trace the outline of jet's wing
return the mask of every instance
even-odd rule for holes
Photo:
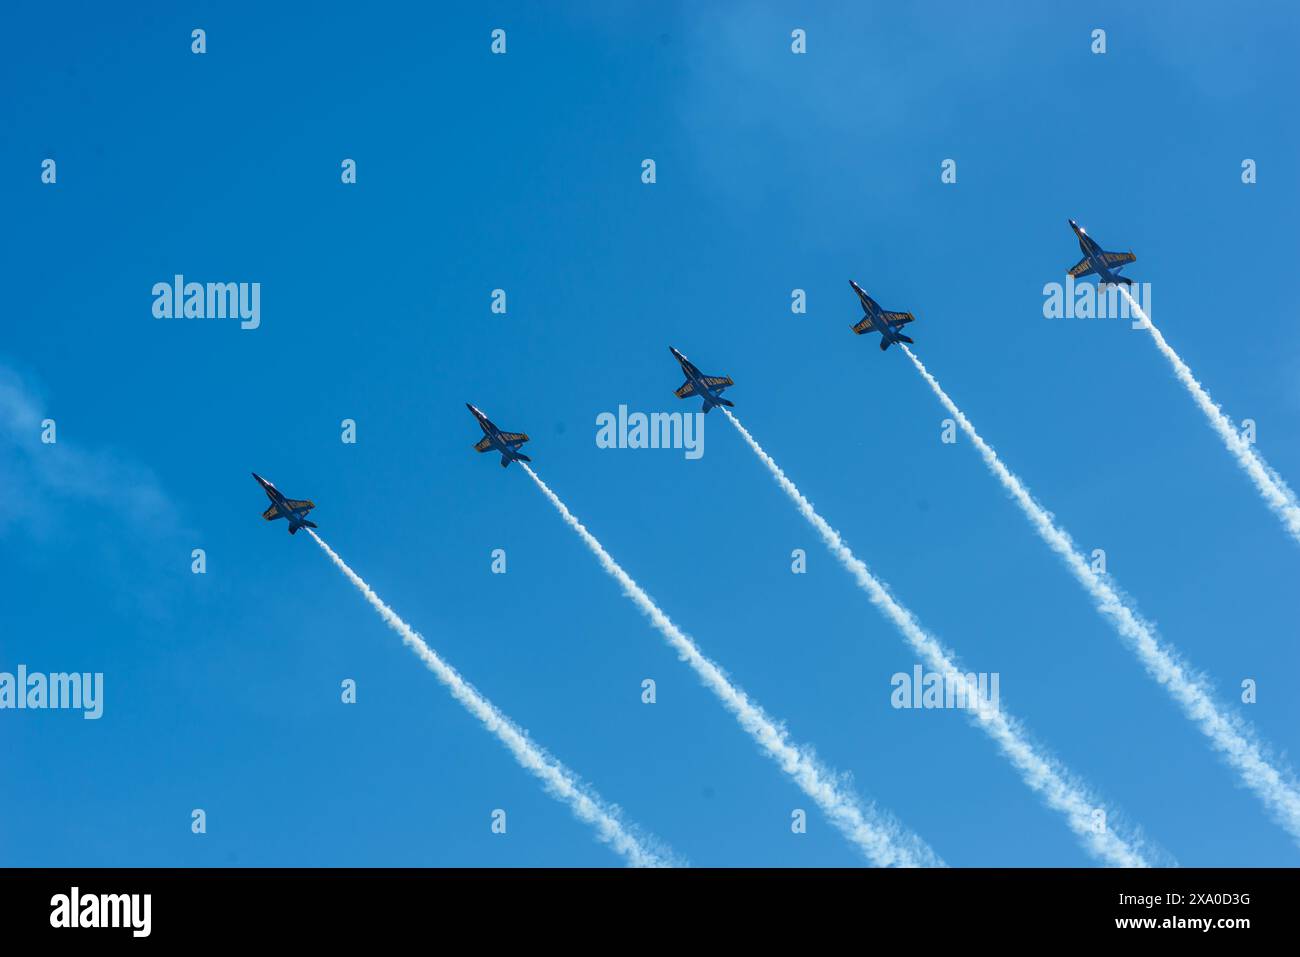
[[[734,386],[734,382],[730,377],[724,376],[706,376],[702,378],[706,386],[713,388]]]
[[[871,332],[877,331],[873,325],[870,317],[866,316],[853,327],[854,333],[860,335]]]
[[[512,443],[516,442],[521,444],[529,441],[528,435],[521,433],[502,432],[501,437],[504,441]]]
[[[475,444],[473,448],[480,453],[487,452],[491,447],[491,441],[489,437],[485,435],[480,441]]]
[[[675,390],[675,395],[680,398],[686,398],[695,395],[694,383],[688,379],[682,386]]]
[[[1102,257],[1108,266],[1119,266],[1136,261],[1136,256],[1131,253],[1105,252]]]
[[[1068,275],[1077,278],[1081,278],[1093,274],[1095,270],[1086,256],[1068,270]]]
[[[894,324],[899,325],[905,324],[914,321],[915,317],[910,313],[888,312],[882,314],[884,319]]]
[[[301,509],[310,510],[316,508],[313,502],[309,500],[294,500],[290,499],[285,501],[289,507],[296,510]]]
[[[284,517],[278,510],[276,505],[272,504],[267,510],[262,513],[263,519],[269,521],[275,520]]]

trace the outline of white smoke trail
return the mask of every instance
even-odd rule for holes
[[[761,747],[825,813],[835,826],[877,866],[942,866],[942,861],[920,840],[874,806],[860,803],[854,795],[843,790],[838,775],[823,769],[807,749],[791,743],[784,728],[772,720],[757,703],[736,687],[716,664],[702,654],[693,641],[679,629],[612,557],[540,477],[526,463],[519,463],[570,526],[597,557],[605,571],[618,581],[626,594],[651,621],[669,643]]]
[[[887,588],[851,550],[735,416],[726,408],[723,412],[808,521],[815,528],[830,551],[850,573],[875,606],[897,627],[914,651],[924,659],[932,672],[944,675],[960,687],[960,699],[975,703],[976,724],[993,739],[1018,771],[1026,784],[1041,795],[1048,806],[1064,815],[1068,825],[1091,854],[1114,867],[1146,867],[1150,864],[1133,845],[1116,835],[1109,826],[1098,827],[1097,812],[1104,810],[1088,790],[1054,759],[1038,752],[1021,724],[981,696],[951,652],[919,625],[912,613],[891,596]]]
[[[1255,793],[1295,841],[1300,844],[1300,789],[1289,769],[1278,769],[1246,720],[1217,704],[1204,678],[1183,662],[1176,651],[1162,643],[1153,624],[1145,621],[1106,576],[1093,571],[1068,534],[1054,523],[1052,516],[1035,501],[1018,477],[1011,473],[912,351],[902,346],[916,368],[979,451],[986,464],[1024,512],[1042,539],[1058,554],[1095,603],[1099,612],[1106,617],[1156,681],[1163,686],[1238,774],[1245,785]]]
[[[414,630],[401,619],[315,532],[308,528],[308,532],[334,563],[359,590],[389,626],[393,628],[462,705],[505,745],[521,766],[541,780],[548,792],[568,805],[575,817],[595,828],[597,837],[624,857],[631,867],[664,867],[672,863],[667,855],[650,847],[645,839],[634,835],[621,821],[618,809],[605,803],[570,770],[536,743],[437,655]]]
[[[1300,502],[1281,476],[1264,461],[1262,457],[1239,432],[1231,420],[1213,400],[1126,288],[1122,284],[1119,289],[1128,301],[1134,313],[1142,322],[1151,335],[1158,349],[1170,363],[1178,379],[1187,389],[1229,451],[1251,479],[1267,505],[1274,511],[1293,538],[1300,543]]]

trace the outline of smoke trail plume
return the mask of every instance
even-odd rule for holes
[[[1020,723],[983,698],[950,651],[922,628],[913,615],[890,594],[887,588],[850,549],[729,409],[722,409],[724,413],[806,519],[813,526],[831,553],[839,560],[878,609],[895,625],[915,652],[923,658],[931,671],[947,676],[959,686],[960,699],[975,703],[976,724],[993,739],[1030,788],[1040,794],[1049,807],[1065,816],[1067,824],[1090,853],[1109,865],[1125,867],[1150,866],[1137,848],[1114,833],[1108,823],[1109,815],[1101,819],[1104,826],[1098,827],[1096,812],[1104,810],[1088,790],[1054,759],[1039,752]]]
[[[1183,662],[1177,652],[1163,643],[1152,624],[1144,620],[1108,577],[1093,571],[1070,537],[1034,499],[1017,476],[1010,472],[911,350],[903,346],[911,361],[981,454],[987,466],[1014,499],[1044,541],[1055,551],[1146,669],[1149,675],[1166,688],[1188,718],[1196,725],[1296,842],[1300,844],[1300,788],[1289,770],[1275,767],[1266,748],[1259,742],[1250,724],[1216,702],[1204,678]]]
[[[1128,301],[1133,312],[1142,322],[1151,335],[1158,349],[1170,363],[1178,379],[1186,388],[1228,450],[1251,479],[1267,505],[1276,514],[1292,537],[1300,544],[1300,502],[1281,476],[1264,461],[1262,457],[1238,431],[1230,419],[1214,401],[1125,287],[1121,285],[1120,290]]]
[[[519,463],[570,526],[596,556],[606,572],[618,581],[627,595],[671,645],[761,747],[825,813],[835,826],[877,866],[942,866],[942,862],[927,845],[873,805],[860,803],[855,796],[843,789],[838,776],[824,769],[807,749],[791,743],[784,728],[769,717],[760,706],[733,684],[716,664],[702,654],[693,641],[679,629],[612,557],[540,477],[525,463]]]
[[[311,529],[307,532],[388,624],[438,678],[461,704],[504,744],[521,766],[541,780],[548,792],[568,805],[575,817],[594,828],[598,838],[624,857],[629,865],[640,867],[668,867],[671,862],[666,855],[650,847],[645,839],[634,835],[621,821],[618,809],[605,803],[571,771],[537,744],[432,650],[419,635],[408,625]]]

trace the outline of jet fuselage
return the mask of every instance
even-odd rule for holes
[[[308,522],[305,517],[311,509],[307,508],[295,509],[288,504],[288,499],[270,482],[254,472],[252,475],[263,488],[268,498],[275,507],[278,514],[288,521],[291,534],[304,526],[316,527]]]
[[[884,342],[891,343],[898,343],[904,341],[899,331],[900,327],[894,325],[884,318],[883,314],[884,310],[854,281],[850,280],[851,285],[859,298],[865,314],[870,321],[872,328],[881,334]]]
[[[694,394],[703,400],[703,411],[707,413],[711,408],[721,406],[730,403],[719,401],[719,397],[725,387],[711,387],[704,381],[705,377],[696,366],[674,347],[670,346],[670,351],[678,361],[689,383],[693,386]]]
[[[506,465],[511,461],[532,461],[528,457],[518,452],[523,443],[505,439],[501,430],[492,423],[483,412],[467,402],[467,407],[475,417],[481,429],[488,440],[491,448],[502,455],[502,464]]]
[[[1132,283],[1127,277],[1120,276],[1117,271],[1112,271],[1105,261],[1103,248],[1094,239],[1087,234],[1085,229],[1072,219],[1067,220],[1078,239],[1081,251],[1088,263],[1096,273],[1100,284],[1120,285]]]

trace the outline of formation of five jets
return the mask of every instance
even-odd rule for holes
[[[1100,284],[1132,284],[1132,280],[1120,274],[1122,267],[1137,260],[1132,252],[1122,253],[1106,251],[1072,218],[1068,223],[1078,239],[1083,258],[1067,271],[1075,279],[1096,275]],[[885,351],[894,343],[914,344],[914,340],[902,333],[902,327],[916,319],[911,312],[886,311],[853,279],[850,285],[858,297],[864,313],[863,318],[852,327],[854,334],[880,333],[880,350]],[[679,363],[687,379],[674,393],[680,399],[698,397],[703,400],[702,411],[706,413],[716,406],[734,407],[734,403],[722,397],[722,392],[735,384],[730,376],[705,375],[681,352],[670,346],[670,351]],[[500,464],[504,468],[514,461],[531,462],[531,458],[518,450],[529,440],[528,434],[502,431],[477,407],[467,402],[467,407],[479,424],[484,436],[474,446],[475,451],[482,453],[494,450],[501,455]],[[272,483],[253,473],[272,503],[263,514],[265,521],[288,519],[288,532],[294,535],[301,527],[318,528],[306,515],[316,506],[309,500],[287,499]]]
[[[916,318],[909,312],[887,311],[850,279],[864,314],[852,327],[855,334],[879,333],[882,352],[896,342],[970,439],[988,467],[1052,551],[1058,555],[1146,669],[1163,684],[1184,711],[1293,836],[1300,840],[1300,791],[1285,768],[1275,768],[1244,722],[1218,705],[1211,690],[1181,663],[1176,649],[1166,644],[1104,573],[1092,569],[1068,535],[1000,459],[913,351],[902,329]],[[655,627],[765,751],[825,811],[832,822],[877,865],[923,866],[939,860],[918,838],[864,806],[820,770],[809,752],[787,739],[785,732],[723,674],[650,598],[530,466],[531,459],[520,451],[529,435],[501,430],[477,407],[466,404],[482,431],[476,452],[497,451],[503,468],[516,461]],[[318,536],[309,518],[314,502],[287,498],[272,484],[254,473],[271,503],[262,516],[268,521],[286,518],[290,534],[304,528],[376,609],[453,692],[529,769],[572,806],[579,819],[596,824],[636,865],[659,860],[618,824],[616,808],[601,813],[598,797],[584,791],[570,772],[541,752],[492,705],[476,693]],[[700,398],[703,414],[718,406],[831,551],[934,673],[964,677],[959,663],[876,578],[729,409],[735,405],[722,394],[735,384],[729,376],[703,374],[683,353],[669,347],[687,380],[673,392],[681,399]],[[1092,826],[1098,808],[1086,785],[1027,738],[1018,721],[994,708],[980,711],[981,725],[1031,788],[1060,813],[1092,854],[1105,863],[1128,867],[1148,865],[1139,839]],[[1179,376],[1265,498],[1300,542],[1300,504],[1287,486],[1242,440],[1126,290],[1121,289]],[[1120,272],[1136,255],[1106,251],[1073,220],[1069,221],[1084,257],[1067,271],[1071,278],[1095,276],[1099,285],[1134,284]]]

